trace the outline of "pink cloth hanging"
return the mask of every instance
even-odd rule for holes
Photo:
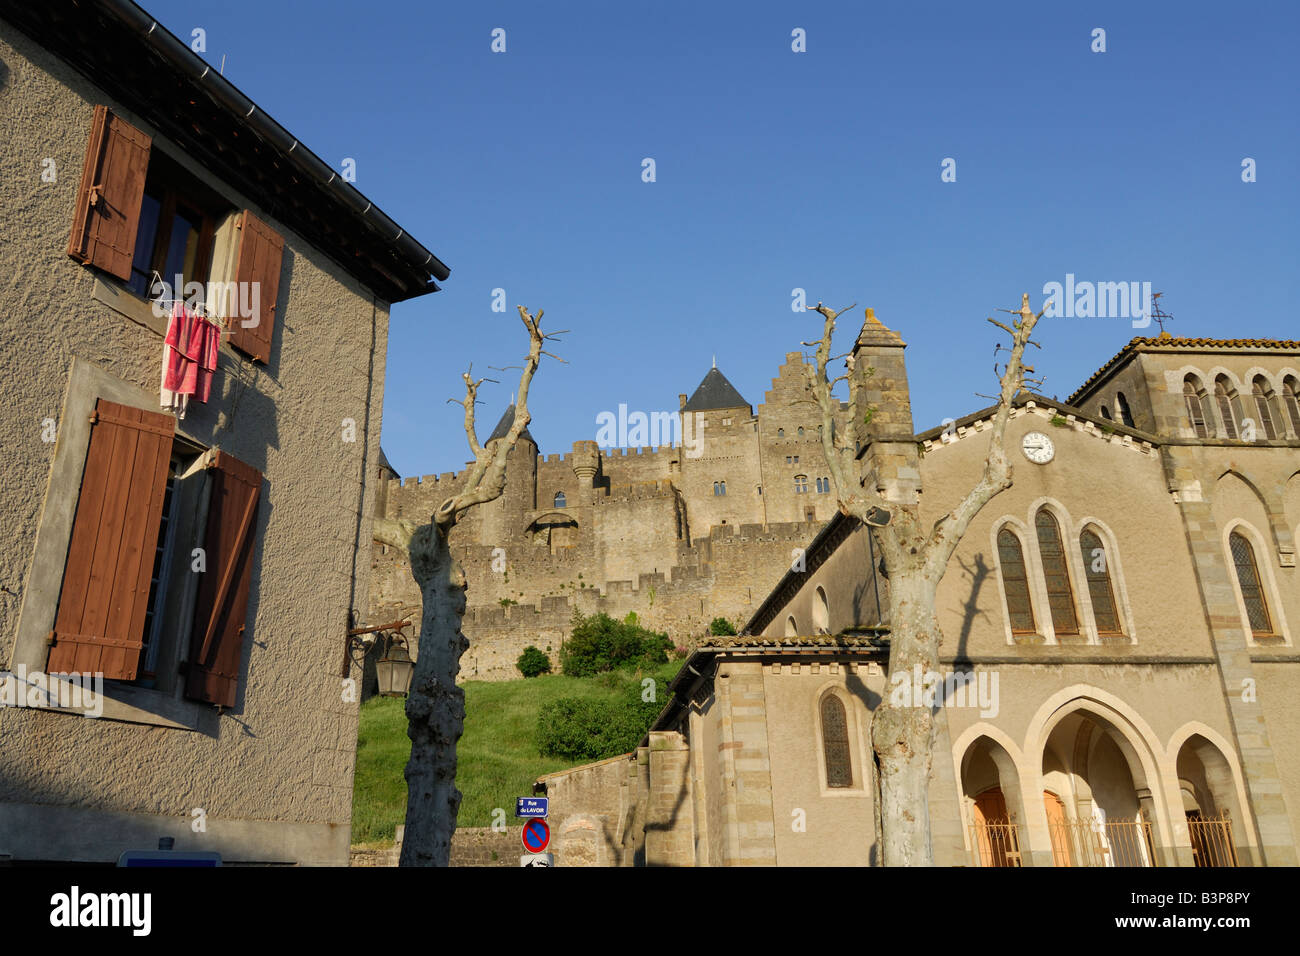
[[[220,331],[218,326],[188,309],[181,300],[174,303],[165,340],[162,370],[161,407],[173,410],[180,419],[184,417],[191,396],[202,402],[207,402],[210,396],[213,373],[217,365]]]

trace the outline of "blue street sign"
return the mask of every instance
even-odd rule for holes
[[[518,797],[516,803],[516,817],[527,818],[545,818],[548,814],[549,797]]]

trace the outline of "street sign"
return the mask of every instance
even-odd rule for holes
[[[550,837],[549,825],[543,819],[530,819],[524,826],[522,832],[522,841],[525,849],[531,853],[542,853],[547,847]]]
[[[548,816],[549,797],[518,797],[516,801],[516,817],[541,818]]]
[[[553,853],[541,853],[539,854],[526,854],[521,857],[521,867],[554,867]]]
[[[116,866],[133,868],[148,867],[221,867],[221,856],[218,852],[197,851],[181,852],[162,850],[131,850],[122,852]]]

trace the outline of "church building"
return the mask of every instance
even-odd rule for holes
[[[1015,483],[985,506],[960,544],[939,587],[937,611],[944,636],[938,674],[889,674],[888,587],[871,534],[855,519],[837,514],[810,543],[804,567],[783,573],[736,637],[708,639],[686,660],[663,711],[636,753],[544,777],[537,783],[551,798],[556,865],[874,865],[879,863],[871,721],[885,694],[937,708],[928,806],[936,864],[973,866],[1295,866],[1300,818],[1300,706],[1295,694],[1300,597],[1295,545],[1300,523],[1300,341],[1185,338],[1134,338],[1063,402],[1021,392],[1006,431]],[[983,472],[994,407],[975,411],[946,427],[913,434],[902,339],[869,315],[854,349],[860,367],[875,367],[873,435],[859,453],[860,475],[890,500],[918,502],[926,525],[955,505]]]

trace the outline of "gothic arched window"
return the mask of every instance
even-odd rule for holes
[[[1008,528],[1003,528],[998,535],[999,562],[1001,567],[1004,590],[1013,634],[1032,634],[1036,631],[1025,562],[1021,542],[1015,533]]]
[[[1230,439],[1237,439],[1238,435],[1236,410],[1235,408],[1237,396],[1226,376],[1220,375],[1215,382],[1215,401],[1226,436]]]
[[[795,619],[792,615],[787,618],[785,629],[785,637],[796,637],[798,633],[797,624]]]
[[[829,612],[828,599],[824,588],[818,586],[815,591],[813,601],[813,629],[816,634],[829,634]]]
[[[1184,401],[1188,414],[1190,423],[1196,436],[1200,438],[1208,438],[1211,427],[1207,421],[1205,405],[1206,394],[1198,379],[1194,375],[1189,375],[1184,379],[1183,390]]]
[[[1274,424],[1272,411],[1273,393],[1266,380],[1261,376],[1256,376],[1252,384],[1252,393],[1261,428],[1267,439],[1271,440],[1278,437]]]
[[[828,788],[848,788],[852,786],[852,770],[846,711],[843,703],[836,694],[828,693],[823,699],[821,705],[821,727],[826,769],[826,784]]]
[[[1134,427],[1134,422],[1129,405],[1124,394],[1120,391],[1116,397],[1117,408],[1120,418],[1121,423],[1130,427]]]
[[[1256,636],[1272,636],[1274,632],[1266,599],[1253,548],[1245,536],[1238,531],[1234,531],[1229,537],[1230,548],[1251,631]]]
[[[714,492],[715,496],[726,496],[726,487],[725,480],[714,483]]]
[[[1067,561],[1058,523],[1050,511],[1043,508],[1037,514],[1035,523],[1053,627],[1058,635],[1077,635],[1079,631]]]
[[[1081,555],[1084,563],[1089,595],[1097,628],[1099,634],[1110,635],[1122,634],[1122,629],[1115,601],[1108,558],[1100,537],[1092,529],[1085,529],[1080,536]]]
[[[1112,416],[1107,406],[1103,404],[1100,407],[1100,413],[1103,418],[1109,421],[1112,420]]]
[[[1289,376],[1283,382],[1283,401],[1290,419],[1292,428],[1296,435],[1300,437],[1300,384],[1295,377]]]

